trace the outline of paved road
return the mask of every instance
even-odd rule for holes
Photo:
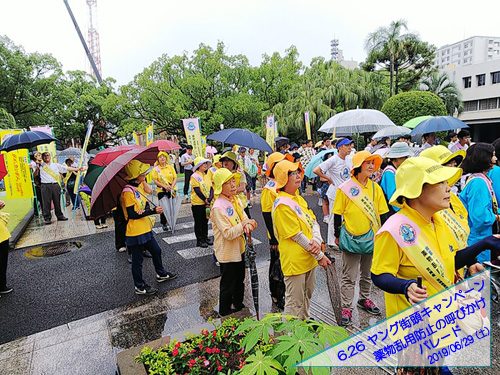
[[[140,301],[147,297],[134,295],[132,276],[126,254],[115,252],[113,232],[106,232],[71,240],[82,241],[83,247],[58,256],[38,258],[26,257],[28,249],[17,250],[11,253],[9,260],[8,281],[15,289],[13,293],[0,297],[0,344],[82,318],[131,303]],[[178,224],[187,228],[178,230],[174,235],[163,233],[157,234],[157,239],[163,251],[163,261],[167,269],[178,274],[178,278],[158,285],[154,279],[154,269],[150,260],[146,259],[144,265],[144,277],[162,293],[172,289],[210,279],[219,276],[219,270],[214,264],[211,255],[195,247],[192,218],[182,218]],[[260,212],[260,205],[254,205],[252,213],[259,223],[259,227],[254,236],[261,244],[256,245],[258,256],[257,261],[264,261],[268,259],[268,251],[265,228]],[[309,196],[310,203],[315,209],[319,209],[314,198]]]

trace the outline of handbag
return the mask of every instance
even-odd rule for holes
[[[339,246],[340,250],[356,254],[372,254],[374,247],[374,233],[372,228],[364,234],[360,235],[353,235],[347,231],[344,224],[340,228]]]

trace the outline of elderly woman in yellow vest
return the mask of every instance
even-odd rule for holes
[[[215,155],[213,158],[212,162],[212,166],[208,169],[207,174],[210,179],[210,180],[212,183],[213,186],[214,184],[214,175],[217,170],[221,168],[222,168],[222,164],[220,161],[221,155]]]
[[[175,170],[173,166],[168,162],[170,159],[169,155],[165,151],[160,151],[157,156],[157,162],[154,167],[152,171],[152,178],[158,188],[158,200],[162,199],[163,197],[170,198],[174,197],[176,194],[176,185],[177,175]],[[160,221],[164,231],[168,231],[167,221],[164,213],[160,213]]]
[[[272,217],[279,248],[280,260],[286,286],[285,301],[285,313],[293,315],[303,319],[308,319],[310,302],[315,286],[315,269],[319,263],[323,268],[332,263],[321,250],[324,246],[319,227],[314,214],[305,201],[297,192],[301,185],[303,175],[298,163],[293,163],[287,160],[282,160],[273,168],[278,196],[273,206]]]
[[[381,168],[382,158],[378,155],[372,154],[368,151],[360,151],[353,156],[352,163],[351,178],[340,185],[335,200],[333,209],[334,217],[334,226],[336,242],[342,252],[342,269],[341,292],[342,316],[340,324],[345,326],[351,323],[355,284],[359,274],[360,296],[357,302],[357,306],[369,313],[375,315],[380,314],[380,310],[371,299],[371,284],[370,274],[375,234],[381,226],[382,222],[389,211],[382,188],[370,179],[371,175]]]
[[[212,183],[206,172],[209,168],[211,164],[210,160],[198,156],[194,161],[193,172],[190,182],[191,186],[191,202],[194,221],[194,228],[198,247],[206,248],[210,245],[213,245],[213,241],[208,238],[208,217],[207,212],[214,197]]]
[[[248,201],[246,195],[246,191],[247,181],[244,173],[239,167],[239,163],[238,158],[235,152],[229,151],[222,155],[220,160],[224,168],[228,169],[235,174],[235,176],[237,187],[237,196],[248,217],[251,217],[250,212],[248,206]]]
[[[276,184],[273,171],[275,166],[285,158],[284,154],[278,152],[274,152],[267,157],[266,164],[266,170],[265,174],[269,178],[261,193],[261,210],[268,233],[270,249],[269,284],[272,302],[278,309],[283,310],[285,303],[285,285],[283,280],[283,276],[279,259],[278,244],[274,231],[272,216],[272,210],[274,202],[277,197]]]
[[[8,261],[9,249],[9,240],[11,236],[7,226],[9,214],[1,212],[0,215],[0,294],[7,294],[13,291],[13,289],[7,286],[7,279],[6,277]],[[0,210],[5,207],[5,202],[0,199]]]
[[[221,273],[219,307],[219,315],[224,316],[243,309],[245,266],[244,262],[245,240],[244,234],[250,234],[257,226],[256,221],[248,218],[236,198],[237,187],[235,175],[225,167],[216,171],[214,175],[215,194],[217,198],[214,203],[211,212],[211,220],[213,224],[214,238],[214,249],[217,260],[220,264]]]
[[[121,207],[127,220],[126,237],[126,244],[132,256],[132,271],[135,287],[135,293],[141,295],[150,295],[155,294],[158,290],[150,286],[144,281],[142,273],[143,254],[143,250],[148,250],[151,254],[156,274],[156,279],[158,283],[173,279],[176,275],[165,270],[162,263],[161,249],[155,239],[152,231],[153,221],[149,219],[151,215],[158,214],[163,212],[161,207],[155,207],[155,209],[151,209],[145,204],[147,203],[146,194],[151,194],[152,190],[145,180],[147,174],[152,170],[150,166],[137,160],[132,160],[126,165],[124,169],[128,183],[123,189],[120,199]]]

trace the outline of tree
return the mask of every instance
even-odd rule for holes
[[[411,91],[398,94],[389,98],[382,107],[381,111],[385,113],[396,125],[402,125],[409,120],[416,117],[425,115],[438,116],[446,115],[446,109],[443,102],[437,95],[430,92],[420,91]]]
[[[404,33],[408,29],[406,20],[392,21],[389,27],[381,27],[368,35],[365,45],[368,55],[363,67],[365,70],[372,71],[378,66],[389,72],[389,84],[391,96],[398,93],[399,89],[408,90],[413,89],[415,85],[420,80],[421,76],[432,69],[435,51],[435,47],[425,42],[420,41],[419,37],[415,34],[411,33]]]
[[[422,90],[431,92],[439,96],[444,103],[448,114],[452,116],[456,112],[461,113],[463,109],[463,106],[460,92],[455,83],[451,81],[445,72],[433,72],[421,81]]]
[[[0,108],[0,129],[12,129],[16,128],[16,122],[13,116],[9,113],[3,108]]]

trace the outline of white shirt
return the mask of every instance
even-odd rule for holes
[[[455,152],[461,150],[467,151],[465,150],[467,150],[469,146],[467,144],[461,145],[460,142],[457,141],[450,149],[451,152]]]
[[[42,185],[44,183],[48,184],[53,183],[58,183],[51,175],[44,170],[45,165],[46,166],[51,169],[54,173],[58,174],[67,172],[67,167],[64,165],[57,163],[53,163],[51,162],[50,164],[42,163],[40,169],[40,177]]]
[[[345,160],[341,158],[336,154],[327,160],[323,162],[319,165],[321,171],[329,177],[333,182],[329,187],[327,191],[327,195],[330,200],[334,200],[336,195],[336,191],[339,185],[350,178],[350,172],[352,163],[350,158],[348,155]]]
[[[191,162],[194,161],[193,155],[189,155],[186,151],[180,158],[180,161],[181,165],[185,163]],[[193,166],[193,164],[186,164],[188,165],[183,165],[185,171],[186,170],[192,170]]]

